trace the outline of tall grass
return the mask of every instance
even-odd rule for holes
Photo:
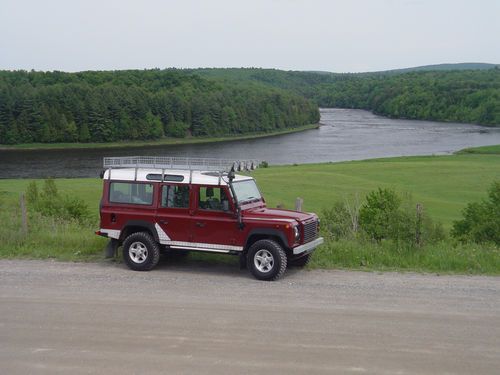
[[[477,274],[483,274],[500,275],[500,249],[492,245],[460,244],[448,240],[418,248],[410,246],[400,246],[390,241],[375,242],[361,239],[357,240],[345,240],[335,241],[329,240],[321,247],[317,249],[312,258],[309,267],[314,268],[337,268],[375,270],[389,270],[446,273]]]
[[[97,222],[91,221],[82,223],[75,220],[61,219],[48,216],[43,216],[39,213],[28,209],[28,231],[24,234],[21,224],[21,211],[17,200],[7,199],[4,194],[0,196],[0,258],[30,258],[43,259],[52,258],[62,260],[90,260],[102,257],[102,251],[107,241],[93,234],[97,227]]]

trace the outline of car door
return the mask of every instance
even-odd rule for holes
[[[204,246],[215,251],[219,250],[224,251],[237,251],[242,250],[241,235],[241,231],[238,226],[237,220],[232,202],[228,199],[229,195],[229,191],[226,186],[216,186],[202,185],[196,187],[196,194],[194,194],[196,206],[194,214],[191,220],[192,241],[196,243],[201,247]]]
[[[164,183],[160,185],[160,200],[157,211],[157,220],[156,224],[160,227],[161,231],[157,229],[160,239],[160,243],[172,245],[178,245],[179,242],[190,242],[190,196],[191,192],[190,185],[184,184]]]

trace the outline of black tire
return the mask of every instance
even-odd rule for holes
[[[137,271],[149,271],[157,265],[160,255],[160,249],[158,244],[148,232],[137,232],[128,236],[123,243],[123,258],[128,267]]]
[[[281,246],[275,241],[267,239],[263,239],[255,242],[249,249],[247,257],[247,264],[255,278],[260,280],[273,281],[278,279],[283,275],[286,270],[287,264],[287,257],[285,252]]]
[[[296,259],[294,259],[291,261],[291,265],[297,267],[305,267],[310,261],[312,254],[313,253],[310,253]]]

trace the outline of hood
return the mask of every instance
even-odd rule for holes
[[[316,218],[315,214],[294,211],[281,209],[277,209],[264,207],[257,207],[241,211],[243,218],[248,219],[267,219],[271,220],[276,219],[290,219],[302,222],[312,218]]]

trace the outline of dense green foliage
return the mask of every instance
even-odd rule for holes
[[[427,120],[466,122],[490,125],[500,125],[500,69],[462,70],[443,70],[437,66],[436,70],[400,71],[353,74],[284,71],[269,69],[229,69],[161,70],[68,73],[50,72],[0,71],[0,144],[71,142],[109,142],[125,140],[151,140],[166,137],[198,137],[247,134],[280,130],[319,122],[319,113],[316,106],[365,109],[390,117]]]
[[[464,210],[462,219],[454,222],[452,231],[452,235],[462,241],[467,242],[487,243],[490,242],[500,246],[500,180],[492,184],[488,192],[488,199],[477,202],[469,203]]]
[[[358,197],[352,200],[337,201],[331,208],[322,211],[322,227],[325,234],[331,241],[346,240],[373,240],[379,243],[385,240],[391,241],[398,246],[420,247],[426,244],[435,243],[445,239],[444,229],[441,224],[435,224],[423,209],[421,204],[414,205],[409,194],[402,195],[390,188],[379,188],[368,193],[362,202]]]
[[[199,74],[214,77],[219,77],[234,80],[246,80],[257,81],[272,86],[291,90],[313,100],[321,107],[357,108],[370,110],[385,116],[400,118],[477,123],[487,125],[500,125],[500,68],[487,69],[489,70],[421,71],[388,74],[384,73],[340,74],[313,72],[300,72],[258,69],[206,69],[196,70]]]
[[[156,139],[166,136],[172,137],[234,135],[258,132],[268,132],[319,122],[318,106],[294,93],[252,82],[243,83],[214,81],[186,72],[175,70],[130,71],[65,73],[61,72],[50,72],[0,71],[0,144],[10,144],[40,142],[44,143],[61,142],[110,142],[119,140]]]
[[[26,191],[26,198],[29,208],[39,213],[45,217],[53,217],[60,220],[75,220],[80,222],[84,222],[90,220],[90,213],[87,205],[82,199],[77,196],[68,194],[60,195],[55,182],[53,179],[45,179],[42,190],[40,194],[38,188],[36,181],[33,181],[28,184]]]

